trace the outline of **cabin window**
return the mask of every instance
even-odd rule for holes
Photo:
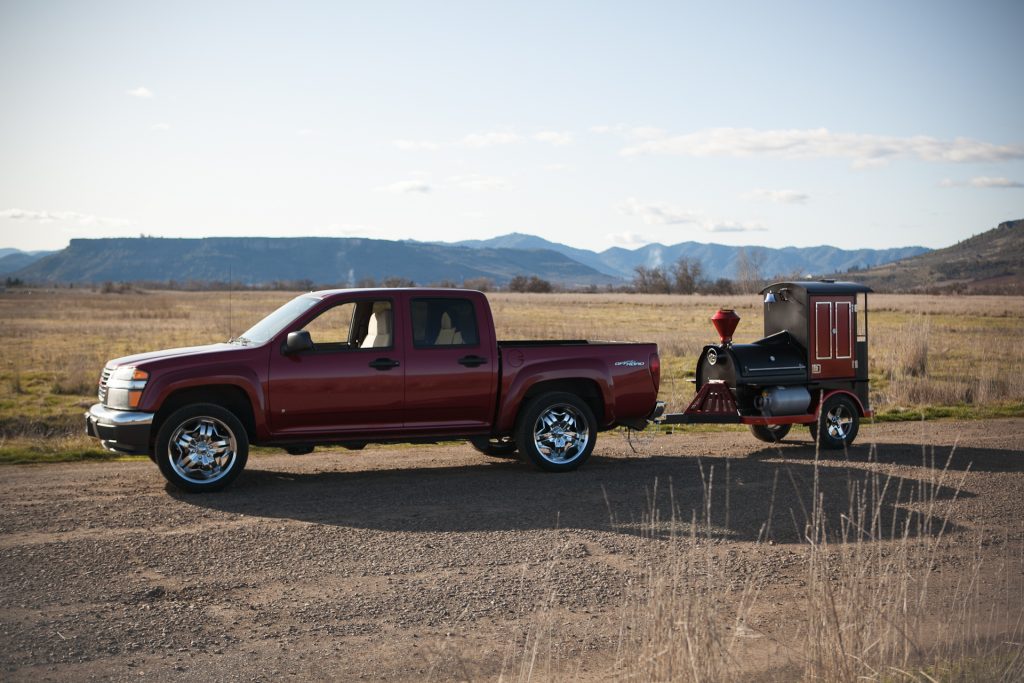
[[[449,298],[423,299],[412,299],[410,307],[414,346],[418,348],[432,348],[458,346],[476,346],[479,341],[478,329],[473,302],[467,299]]]
[[[332,351],[365,348],[390,348],[393,344],[393,328],[392,303],[388,300],[361,300],[341,303],[326,310],[304,326],[309,333],[316,351]]]

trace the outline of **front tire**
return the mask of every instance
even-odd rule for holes
[[[597,423],[591,408],[576,395],[565,392],[551,392],[534,397],[525,407],[516,427],[516,442],[519,452],[541,469],[554,472],[564,472],[576,469],[590,457],[596,441]]]
[[[754,437],[761,441],[769,443],[778,443],[790,432],[792,425],[788,424],[768,425],[759,425],[751,424],[749,428]]]
[[[186,406],[174,412],[164,421],[157,434],[154,453],[156,461],[164,477],[177,488],[192,493],[221,490],[230,484],[246,466],[249,444],[245,428],[233,413],[218,405],[201,403]]]
[[[858,408],[851,399],[843,395],[835,395],[826,400],[819,413],[818,421],[809,425],[812,439],[818,443],[821,448],[833,450],[842,449],[852,445],[858,433],[860,416]]]

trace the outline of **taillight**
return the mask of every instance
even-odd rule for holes
[[[651,354],[649,361],[649,366],[654,386],[656,393],[660,390],[660,358],[657,352]]]

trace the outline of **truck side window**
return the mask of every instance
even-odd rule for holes
[[[304,327],[309,333],[317,351],[325,351],[367,348],[386,348],[392,346],[392,303],[387,300],[365,300],[357,302],[347,302],[333,307],[323,312]]]
[[[438,298],[436,299],[413,299],[411,303],[411,315],[414,346],[421,348],[461,346],[476,346],[479,338],[474,306],[471,300],[452,298]]]
[[[328,347],[348,347],[350,330],[356,303],[348,302],[333,307],[323,312],[305,326],[316,346],[321,348]]]

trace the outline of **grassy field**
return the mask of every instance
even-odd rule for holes
[[[34,290],[13,289],[0,294],[0,461],[60,460],[102,457],[94,442],[82,436],[82,412],[94,400],[97,377],[106,360],[135,352],[222,341],[235,335],[296,294],[287,292],[153,292],[102,293],[85,289]],[[1024,297],[977,296],[873,295],[869,298],[873,403],[881,419],[910,419],[1024,414],[1024,346],[1019,341],[1024,331]],[[690,379],[702,345],[718,340],[708,318],[720,307],[733,307],[742,318],[735,340],[748,343],[762,335],[762,306],[756,294],[730,297],[608,294],[495,294],[490,295],[500,339],[586,338],[657,342],[662,353],[662,398],[668,401],[670,410],[682,410],[693,395]]]

